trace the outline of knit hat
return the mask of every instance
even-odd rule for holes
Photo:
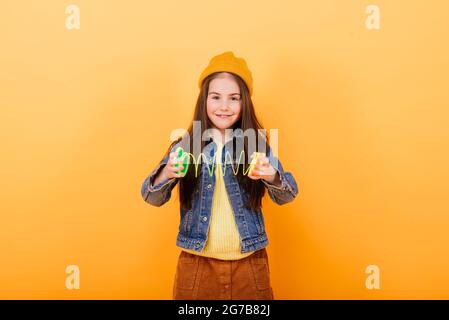
[[[214,56],[210,61],[208,66],[204,70],[201,74],[199,80],[199,87],[201,90],[202,83],[205,78],[209,75],[216,72],[230,72],[235,74],[239,76],[243,79],[247,86],[251,97],[252,96],[253,88],[253,81],[251,72],[248,68],[246,61],[242,58],[238,58],[234,56],[233,52],[228,51],[221,54]]]

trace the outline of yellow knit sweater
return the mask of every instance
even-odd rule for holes
[[[216,164],[215,171],[216,183],[214,192],[208,233],[206,245],[201,252],[188,249],[181,249],[187,252],[203,256],[226,260],[235,260],[243,258],[254,252],[240,253],[240,237],[232,208],[225,185],[221,163],[223,144],[217,142],[218,146],[216,156]]]

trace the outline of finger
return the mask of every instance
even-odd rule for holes
[[[261,163],[259,165],[259,169],[266,170],[268,170],[270,166],[270,164],[268,160],[268,159],[261,161]]]
[[[260,171],[265,169],[268,167],[264,164],[256,164],[254,167],[254,169]]]
[[[253,170],[252,175],[254,177],[258,179],[260,179],[260,178],[263,174],[263,172],[259,170]]]
[[[170,174],[172,178],[181,178],[185,176],[185,174],[181,173],[173,172]]]
[[[254,180],[257,180],[261,178],[257,175],[254,175],[253,173],[249,175],[248,176],[248,177]]]
[[[184,168],[185,167],[181,164],[182,165],[178,166],[173,165],[169,167],[169,170],[173,173],[177,173],[178,171],[182,171]]]
[[[167,166],[170,168],[168,169],[172,169],[175,165],[174,159],[170,159],[167,164]]]
[[[175,154],[171,155],[169,159],[168,164],[171,165],[175,164],[177,161],[175,156],[173,155]]]
[[[255,165],[255,166],[252,172],[251,171],[252,175],[253,175],[257,176],[261,174],[259,173],[261,173],[263,169],[261,165]]]
[[[259,161],[259,163],[263,165],[263,166],[267,166],[269,163],[269,161],[267,157],[266,156],[262,156]]]
[[[172,166],[175,166],[176,168],[176,165],[182,164],[182,160],[176,157],[172,159],[171,162]]]

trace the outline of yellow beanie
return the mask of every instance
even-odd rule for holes
[[[251,72],[248,68],[246,61],[242,58],[238,58],[234,56],[233,52],[228,51],[213,57],[210,61],[209,64],[206,68],[201,74],[199,80],[199,87],[201,88],[203,80],[209,75],[216,72],[230,72],[235,74],[239,76],[243,79],[247,86],[251,97],[252,96],[253,88],[253,81]]]

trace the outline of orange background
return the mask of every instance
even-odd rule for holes
[[[368,30],[365,25],[367,1],[228,1],[79,1],[81,30],[65,29],[65,1],[2,1],[0,16],[0,88],[1,150],[0,299],[92,299],[170,299],[178,252],[175,242],[179,220],[177,187],[170,202],[159,208],[146,204],[140,196],[141,184],[167,150],[171,129],[188,127],[198,92],[197,78],[212,56],[230,49],[247,60],[254,77],[254,104],[265,129],[279,128],[279,156],[285,169],[293,173],[301,191],[293,203],[279,207],[266,197],[263,204],[270,245],[268,251],[276,299],[354,298],[358,299],[427,298],[449,298],[449,210],[448,197],[449,130],[448,121],[449,29],[447,1],[375,1],[380,8],[381,30]],[[80,290],[67,290],[65,268],[72,263],[80,267]],[[365,268],[372,263],[380,268],[380,290],[367,290]]]

